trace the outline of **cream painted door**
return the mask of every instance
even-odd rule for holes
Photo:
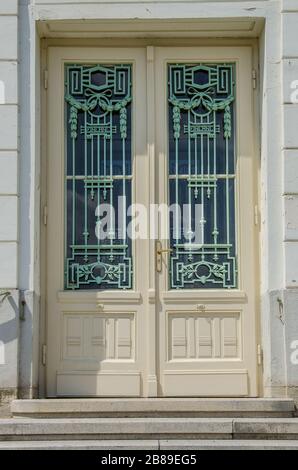
[[[156,48],[155,55],[156,85],[156,102],[159,106],[158,121],[156,128],[156,145],[158,168],[158,199],[160,203],[178,205],[183,211],[184,222],[179,234],[179,223],[175,228],[175,218],[165,227],[160,227],[160,238],[163,249],[173,250],[162,254],[157,294],[160,300],[159,323],[159,378],[160,394],[168,396],[257,396],[256,295],[255,284],[257,279],[256,262],[257,258],[256,231],[254,212],[257,191],[255,174],[252,83],[252,52],[250,48],[195,47],[191,48]],[[194,211],[197,204],[197,217]]]
[[[49,75],[47,99],[48,107],[47,177],[48,181],[47,260],[47,396],[139,396],[147,392],[146,364],[148,343],[146,335],[148,314],[148,276],[144,266],[148,265],[148,240],[130,241],[120,226],[112,223],[106,240],[99,239],[100,215],[96,208],[105,204],[115,207],[117,221],[120,211],[126,211],[117,201],[120,196],[148,206],[148,183],[144,176],[148,172],[146,126],[146,60],[145,49],[107,48],[50,48],[48,60]]]
[[[47,362],[47,396],[257,396],[256,331],[256,252],[254,218],[255,199],[251,75],[251,48],[148,48],[49,48],[48,61],[49,75],[47,97]],[[172,204],[182,212],[181,220],[161,211]],[[106,205],[115,209],[115,215],[102,209]],[[131,202],[137,205],[135,212],[129,212]],[[199,239],[191,238],[192,232],[198,232]],[[199,219],[194,216],[198,206]],[[170,254],[161,250],[172,248]]]

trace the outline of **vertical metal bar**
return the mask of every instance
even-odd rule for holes
[[[97,187],[97,210],[99,210],[100,200],[100,134],[98,134],[97,137],[97,182],[98,180]],[[97,222],[96,220],[97,226],[97,260],[99,263],[100,259],[100,237],[98,231],[98,225],[100,220],[99,213],[98,211],[97,214]],[[98,121],[98,125],[100,122],[100,116],[99,114]]]
[[[203,139],[203,135],[202,133],[200,137],[201,143],[201,151],[200,149],[201,155],[201,166],[202,186],[202,193],[201,191],[202,197],[201,202],[202,206],[201,221],[201,231],[202,245],[204,245],[204,235],[205,217],[204,196],[205,196],[204,183],[204,152]],[[202,259],[203,261],[205,257],[204,252],[204,246],[202,246]]]
[[[94,136],[92,133],[91,140],[91,147],[90,154],[91,166],[90,170],[92,179],[91,196],[93,200],[94,197],[94,185],[93,181],[94,173]],[[95,117],[91,116],[91,125],[95,124],[94,123],[94,118]],[[98,124],[98,117],[96,120],[96,124]]]
[[[76,203],[75,199],[76,195],[76,182],[75,175],[76,177],[76,172],[75,155],[76,157],[75,150],[75,140],[76,139],[72,138],[72,164],[73,168],[72,189],[72,245],[75,245],[75,235],[76,229],[75,231],[76,223],[76,217],[75,219],[76,211]]]
[[[208,185],[207,194],[208,200],[210,197],[210,190],[211,192],[210,185],[210,144],[209,135],[208,133],[206,137],[207,147],[207,169]]]
[[[104,166],[104,174],[103,176],[104,178],[103,189],[104,187],[103,191],[104,201],[106,198],[106,192],[107,194],[106,183],[107,170],[106,153],[106,135],[104,132],[103,141],[103,147],[104,156],[103,154]],[[106,115],[104,118],[104,122],[105,126],[107,124],[106,119]]]
[[[230,211],[229,190],[229,141],[227,137],[226,136],[225,143],[225,148],[226,168],[225,188],[226,190],[226,215],[227,235],[227,244],[231,243],[230,242]]]
[[[85,246],[84,249],[85,253],[84,258],[85,261],[88,261],[88,253],[87,249],[88,239],[88,216],[87,212],[88,206],[88,194],[87,185],[85,182],[84,187],[84,233],[83,231],[84,238],[84,242]],[[85,181],[87,180],[88,174],[88,166],[87,162],[88,156],[88,145],[86,135],[84,137],[84,167]],[[85,131],[86,133],[87,125],[87,113],[85,110],[84,115],[84,119]]]
[[[110,260],[113,260],[113,248],[114,231],[113,210],[114,209],[113,202],[113,189],[114,191],[113,184],[110,188],[110,222],[109,235],[111,248],[110,255]],[[113,123],[112,119],[113,113],[114,112],[110,111],[110,140],[109,138],[110,146],[109,158],[110,160],[110,178],[113,183],[113,142],[112,125]]]
[[[122,187],[123,201],[122,214],[123,234],[122,232],[123,244],[127,243],[126,242],[126,227],[127,223],[126,218],[126,205],[127,207],[126,198],[126,182],[125,178],[126,174],[126,161],[125,156],[126,158],[125,144],[125,140],[126,139],[122,138],[122,175],[123,173]]]
[[[195,167],[194,172],[196,176],[198,173],[198,163],[199,165],[198,159],[197,142],[197,136],[196,132],[194,136],[195,146],[195,157],[194,155],[195,163]],[[197,197],[198,193],[198,188],[196,185],[195,190],[195,197]],[[195,119],[195,124],[197,124],[197,116]]]
[[[188,110],[188,175],[189,181],[191,178],[191,141],[190,122],[190,110]],[[188,228],[189,236],[191,233],[191,188],[189,184],[188,186]]]
[[[217,250],[217,246],[216,248],[217,242],[218,229],[217,224],[217,185],[215,185],[214,190],[214,216],[213,231],[214,251],[214,260],[218,260]],[[213,164],[214,168],[213,169],[214,177],[216,177],[217,173],[217,150],[216,146],[217,144],[216,131],[214,134],[214,138],[213,159]],[[213,119],[214,125],[216,128],[216,111],[213,111]]]
[[[175,140],[175,174],[176,172],[175,179],[175,205],[177,209],[179,202],[179,156],[178,158],[179,152],[179,144],[178,137],[176,137]],[[179,238],[178,214],[175,214],[175,219],[176,231],[175,236],[176,244],[178,244]]]

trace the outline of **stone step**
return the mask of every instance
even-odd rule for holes
[[[249,398],[234,399],[200,398],[141,398],[135,399],[131,398],[123,399],[62,399],[55,399],[17,400],[12,402],[11,409],[13,417],[57,418],[70,417],[74,418],[85,417],[189,417],[291,417],[295,415],[295,405],[293,399]]]
[[[113,440],[98,441],[80,440],[78,441],[14,441],[0,442],[0,450],[110,450],[166,450],[168,451],[173,450],[246,450],[298,450],[298,440],[260,440],[256,441],[250,440],[187,440]]]
[[[0,420],[0,441],[41,440],[86,440],[106,440],[133,439],[137,440],[160,439],[166,440],[171,439],[179,440],[200,439],[230,439],[250,439],[272,439],[279,440],[284,439],[293,440],[298,439],[298,418],[187,418],[78,418],[42,419],[26,418],[4,419]]]
[[[215,419],[199,418],[66,418],[52,419],[17,418],[13,419],[6,419],[0,420],[0,440],[29,439],[35,440],[48,439],[66,439],[70,440],[83,439],[148,439],[164,437],[165,438],[201,438],[205,439],[214,438],[231,438],[232,432],[232,420],[224,418]]]

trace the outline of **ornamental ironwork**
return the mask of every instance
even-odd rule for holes
[[[201,64],[168,64],[169,141],[169,184],[170,204],[176,204],[181,207],[187,205],[189,214],[189,226],[179,231],[175,225],[175,217],[170,220],[170,243],[172,250],[170,261],[170,287],[175,289],[190,288],[237,288],[236,238],[235,233],[235,126],[235,64],[224,63],[220,64],[199,63]],[[195,220],[195,207],[200,204],[200,221]],[[194,238],[195,232],[200,234],[199,241]]]
[[[119,210],[123,211],[124,226],[129,223],[125,206],[119,208],[118,201],[120,197],[130,205],[131,197],[131,138],[132,66],[128,64],[98,64],[94,65],[67,64],[65,68],[66,141],[66,164],[65,187],[66,200],[65,271],[65,289],[72,289],[130,289],[132,285],[132,272],[131,242],[126,235],[126,230],[117,226],[118,214]],[[114,210],[115,219],[111,222],[107,237],[104,241],[96,231],[103,222],[97,209],[101,204],[109,204]]]

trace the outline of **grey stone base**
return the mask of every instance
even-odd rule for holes
[[[1,407],[4,403],[5,404],[9,403],[17,398],[18,394],[17,389],[15,388],[0,388],[0,405]]]
[[[18,389],[18,398],[21,400],[37,399],[38,397],[38,388],[27,387],[23,387]]]
[[[293,400],[297,408],[298,408],[298,386],[290,386],[292,387],[286,386],[265,386],[264,389],[264,393],[265,397],[270,398],[289,398]]]
[[[14,419],[0,419],[0,441],[64,441],[95,440],[99,441],[122,440],[182,440],[186,441],[194,440],[298,440],[298,418],[184,418],[82,418],[54,419],[14,418]]]

